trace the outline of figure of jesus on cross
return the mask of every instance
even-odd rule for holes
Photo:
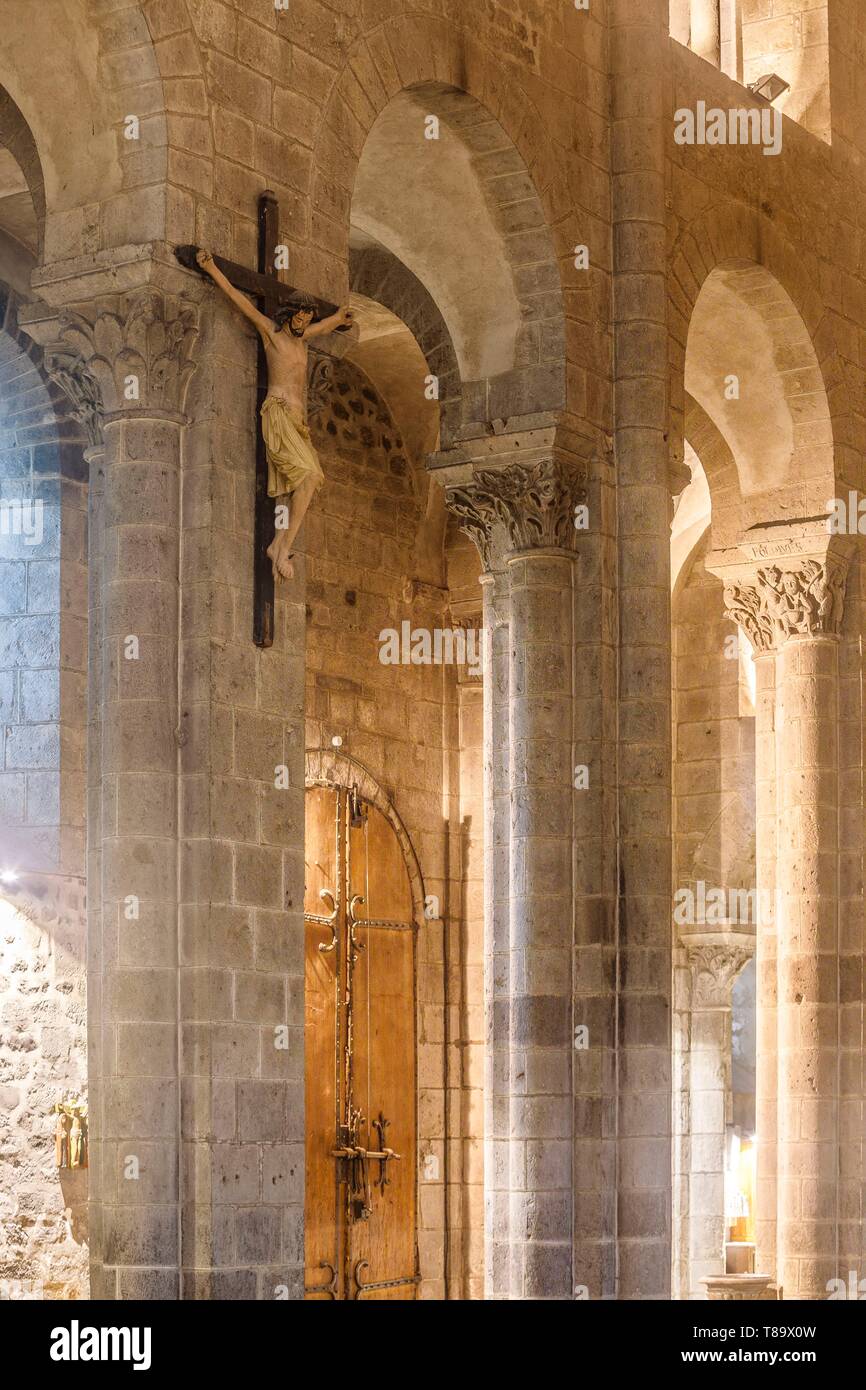
[[[307,420],[308,341],[352,324],[351,310],[346,306],[327,318],[319,319],[316,300],[300,292],[278,308],[273,319],[262,313],[218,268],[211,253],[201,248],[195,256],[199,266],[258,330],[263,344],[268,370],[268,392],[261,409],[261,422],[268,462],[268,495],[275,500],[277,515],[276,535],[267,552],[271,561],[275,581],[294,578],[292,547],[313,498],[324,477],[315,449],[312,445]],[[287,525],[280,522],[290,512]],[[291,496],[291,509],[285,506]]]

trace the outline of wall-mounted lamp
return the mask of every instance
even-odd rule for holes
[[[749,89],[757,95],[772,103],[790,89],[791,85],[776,73],[770,73],[762,76],[752,83],[748,84]]]

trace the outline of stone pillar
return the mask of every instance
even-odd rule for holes
[[[574,554],[552,548],[517,552],[510,557],[512,662],[510,686],[511,800],[511,950],[510,955],[512,1194],[512,1297],[533,1299],[573,1297],[573,1173],[574,1113],[572,1063],[574,1055],[573,948],[574,767],[575,755],[573,660]]]
[[[510,861],[509,757],[509,599],[507,571],[501,570],[482,576],[486,668],[484,673],[483,762],[484,831],[484,984],[486,1011],[484,1187],[488,1237],[485,1243],[485,1285],[488,1298],[508,1298],[510,1287],[509,1107],[508,1103],[509,1053],[510,922],[509,905]]]
[[[253,643],[252,577],[256,408],[255,348],[250,334],[231,306],[217,296],[202,317],[202,361],[190,388],[182,499],[182,597],[180,643],[181,900],[179,905],[181,1053],[183,1297],[206,1300],[302,1300],[304,1280],[304,879],[305,773],[304,762],[305,580],[302,556],[294,583],[277,586],[273,647],[259,650]]]
[[[92,1219],[92,1297],[107,1299],[176,1298],[179,1294],[180,1231],[178,1182],[180,1125],[177,946],[178,860],[178,667],[181,426],[199,318],[193,302],[150,284],[116,294],[117,285],[83,279],[75,286],[67,278],[53,291],[74,296],[58,317],[32,310],[28,330],[56,362],[77,360],[75,375],[102,408],[103,441],[91,451],[94,567],[91,584],[91,690],[88,984]]]
[[[778,1278],[789,1298],[826,1298],[828,1281],[837,1275],[839,1124],[838,876],[839,872],[838,751],[838,639],[831,633],[786,640],[778,657],[780,746],[779,779],[779,881],[783,896],[778,951]]]
[[[665,77],[670,60],[668,0],[611,6],[613,282],[618,640],[616,808],[618,839],[616,941],[616,1106],[617,1189],[615,1297],[669,1299],[671,1279],[671,767],[670,456],[668,442],[668,357],[665,162],[670,123]]]
[[[575,507],[583,492],[573,469],[549,459],[474,472],[468,485],[448,492],[449,505],[480,549],[485,569],[485,619],[489,655],[485,689],[485,913],[488,955],[486,1145],[488,1298],[569,1299],[573,1297],[574,1018],[573,989],[575,822],[574,639]],[[587,1121],[602,1119],[599,1105]]]
[[[754,944],[747,934],[726,930],[684,933],[691,979],[689,1046],[690,1155],[688,1203],[689,1211],[689,1298],[703,1298],[702,1279],[725,1274],[725,1195],[727,1127],[730,1119],[732,1054],[731,1049],[732,990],[735,979],[754,953]]]
[[[476,486],[449,491],[448,505],[478,550],[482,561],[484,656],[483,686],[484,965],[485,1052],[484,1067],[484,1110],[485,1298],[502,1301],[510,1297],[510,1007],[510,757],[508,712],[510,653],[510,592],[500,536],[491,502]]]
[[[691,0],[690,21],[690,46],[696,54],[718,67],[720,63],[720,0]]]
[[[759,918],[756,942],[756,1132],[759,1140],[756,1155],[756,1270],[776,1280],[778,1059],[777,1018],[777,924],[774,912],[762,910],[775,903],[777,880],[777,760],[776,737],[776,661],[774,652],[755,653],[756,690],[755,705],[756,875],[759,904]]]
[[[841,1148],[839,1093],[839,895],[838,654],[844,603],[846,562],[841,543],[830,537],[820,541],[805,528],[788,543],[775,535],[771,551],[757,535],[751,544],[762,553],[786,557],[729,580],[726,595],[729,616],[744,627],[757,653],[776,652],[777,994],[778,1081],[777,1098],[777,1278],[787,1298],[826,1298],[828,1280],[836,1277],[840,1213],[839,1171]],[[762,1013],[764,1002],[759,988],[759,1041],[766,1033]]]
[[[739,10],[739,0],[720,0],[719,33],[720,67],[725,74],[736,81],[742,81],[742,33]]]

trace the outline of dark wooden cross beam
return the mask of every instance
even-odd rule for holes
[[[259,340],[258,351],[254,557],[254,643],[264,648],[272,647],[274,638],[274,582],[272,568],[267,552],[275,534],[275,505],[268,495],[268,471],[266,454],[260,423],[260,410],[268,390],[267,362],[263,344]],[[214,255],[215,264],[236,288],[254,298],[262,312],[270,317],[298,291],[277,279],[276,254],[279,243],[279,206],[274,193],[267,189],[259,198],[258,220],[259,224],[258,271],[251,271],[247,267]],[[175,255],[181,264],[209,278],[196,262],[197,246],[186,245],[175,248]],[[316,301],[320,319],[336,312],[337,306],[313,296]],[[348,325],[336,331],[348,331]]]

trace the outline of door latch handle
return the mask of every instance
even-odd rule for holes
[[[357,1219],[368,1220],[372,1213],[369,1170],[369,1162],[378,1162],[379,1172],[375,1183],[383,1197],[390,1180],[388,1176],[388,1163],[401,1160],[401,1155],[385,1144],[385,1133],[390,1124],[380,1110],[380,1117],[372,1123],[379,1136],[379,1148],[375,1150],[367,1149],[355,1141],[361,1116],[355,1116],[353,1125],[346,1128],[348,1142],[331,1150],[331,1154],[335,1159],[347,1161],[348,1167],[348,1180]]]

